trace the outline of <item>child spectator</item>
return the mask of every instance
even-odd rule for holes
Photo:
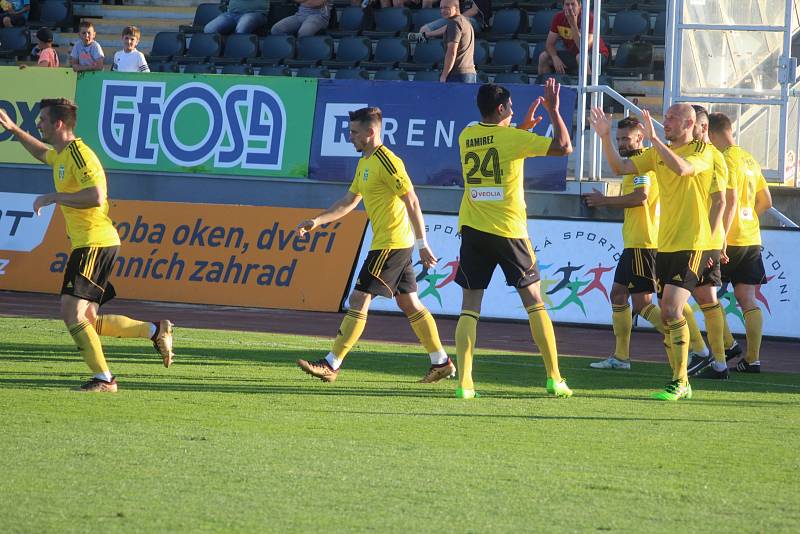
[[[22,26],[26,26],[30,8],[30,0],[0,0],[0,17],[3,27]]]
[[[113,71],[124,72],[151,72],[144,55],[136,49],[140,39],[141,33],[139,29],[135,26],[128,26],[123,29],[122,36],[123,49],[115,53],[112,68]]]
[[[53,35],[51,30],[47,28],[41,28],[36,32],[36,37],[38,40],[38,47],[39,51],[38,56],[38,66],[43,67],[59,67],[59,58],[57,53],[53,47]]]
[[[79,28],[80,42],[75,43],[71,53],[71,62],[73,70],[77,72],[88,71],[103,71],[104,54],[102,48],[94,39],[96,34],[93,24],[89,21],[82,21]]]

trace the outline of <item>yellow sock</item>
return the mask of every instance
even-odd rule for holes
[[[332,351],[338,360],[343,360],[356,342],[358,341],[364,330],[367,318],[367,314],[354,310],[348,310],[341,324],[336,337],[334,341]]]
[[[676,321],[667,321],[667,328],[670,334],[673,366],[673,380],[678,380],[683,384],[688,383],[688,375],[687,371],[690,334],[686,319],[680,319]]]
[[[105,359],[101,343],[98,335],[91,323],[87,321],[84,321],[69,327],[69,331],[78,348],[81,355],[88,366],[95,374],[107,373],[109,369]]]
[[[150,334],[153,323],[135,320],[121,315],[104,315],[98,316],[94,326],[98,335],[103,336],[123,338],[151,338]]]
[[[526,308],[528,315],[530,328],[533,339],[542,354],[547,376],[557,382],[562,379],[559,369],[555,337],[552,323],[546,310],[544,304],[539,304]]]
[[[630,343],[632,324],[632,319],[630,306],[626,303],[625,305],[612,305],[612,320],[613,332],[616,340],[615,357],[621,360],[629,360]]]
[[[671,346],[669,334],[665,329],[661,317],[661,310],[657,305],[651,304],[647,304],[639,313],[639,315],[652,324],[655,329],[663,335],[663,343],[665,347],[667,358],[671,368],[673,367],[673,364],[671,352]]]
[[[695,318],[694,311],[688,303],[684,307],[684,319],[686,320],[690,336],[690,347],[691,351],[701,353],[705,352],[706,346],[704,342],[697,322]]]
[[[435,320],[426,308],[408,317],[412,330],[414,331],[427,353],[431,353],[441,351],[442,347],[438,332],[437,326]]]
[[[723,319],[723,337],[724,347],[727,349],[731,348],[735,342],[735,340],[730,330],[726,316]]]
[[[472,375],[472,368],[475,345],[477,337],[477,324],[479,317],[479,313],[465,309],[461,314],[456,327],[455,336],[458,368],[459,386],[463,389],[474,390],[474,385]]]
[[[745,325],[747,344],[747,349],[745,359],[747,363],[752,363],[760,359],[760,350],[763,328],[763,311],[758,307],[744,312]]]
[[[721,308],[718,302],[711,304],[701,305],[701,309],[704,315],[706,324],[706,330],[710,348],[716,362],[725,364],[725,357],[723,337],[723,330],[724,316]]]

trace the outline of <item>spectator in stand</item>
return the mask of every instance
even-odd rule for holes
[[[492,14],[491,0],[460,0],[459,7],[462,16],[466,17],[472,24],[475,33],[479,33],[488,22]],[[446,30],[447,22],[447,18],[441,18],[422,26],[419,33],[410,33],[408,37],[410,41],[422,41],[443,36]]]
[[[103,71],[104,54],[101,46],[94,40],[96,33],[92,22],[88,21],[81,21],[79,28],[80,42],[76,42],[71,53],[71,62],[73,70],[77,72],[90,71]]]
[[[260,27],[265,27],[268,21],[268,14],[270,6],[269,0],[230,0],[227,4],[225,11],[207,23],[204,29],[204,33],[216,33],[227,35],[232,33],[243,34],[255,33]]]
[[[538,61],[538,74],[545,74],[555,72],[559,74],[578,74],[578,57],[581,46],[580,40],[581,36],[580,26],[581,22],[581,0],[564,0],[562,12],[555,15],[545,44],[546,50],[540,54]],[[602,38],[598,36],[602,65],[607,64],[610,52]],[[589,12],[589,50],[591,50],[594,43],[593,26],[593,13]],[[556,50],[557,39],[560,39],[567,50]],[[588,68],[591,70],[591,60]]]
[[[41,28],[36,32],[36,37],[38,41],[38,60],[37,64],[41,67],[60,67],[59,58],[57,53],[53,47],[53,34],[51,30],[47,28]]]
[[[2,20],[3,27],[24,26],[27,24],[30,8],[30,0],[0,0],[0,17]]]
[[[461,15],[458,0],[441,0],[440,5],[441,14],[447,21],[446,29],[444,34],[445,54],[442,72],[440,76],[440,82],[452,82],[475,83],[477,78],[474,62],[474,28],[467,18]]]
[[[137,27],[133,26],[128,26],[123,29],[122,36],[123,49],[115,53],[112,68],[113,71],[124,72],[151,72],[144,55],[136,49],[140,39],[141,33]]]
[[[327,0],[293,0],[299,4],[297,13],[279,21],[271,28],[271,33],[275,35],[296,35],[299,37],[311,36],[315,35],[321,30],[327,28],[330,18],[330,7]]]

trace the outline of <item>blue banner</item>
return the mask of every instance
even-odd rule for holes
[[[461,129],[481,119],[476,104],[477,84],[444,84],[433,82],[355,81],[348,80],[319,80],[309,167],[309,179],[351,182],[360,155],[349,142],[348,112],[366,106],[379,106],[383,113],[383,143],[404,160],[408,173],[416,185],[463,186],[458,140]],[[567,157],[541,157],[525,160],[525,189],[563,191],[566,187]],[[521,117],[535,99],[544,94],[543,85],[509,85],[516,115]],[[562,87],[560,94],[560,112],[567,126],[571,130],[577,94],[573,89]],[[552,135],[551,124],[544,109],[539,108],[543,120],[533,131],[542,135]]]

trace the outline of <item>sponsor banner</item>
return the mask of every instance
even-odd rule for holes
[[[529,219],[528,230],[540,268],[542,296],[552,319],[556,322],[611,325],[610,295],[615,269],[622,250],[621,223],[580,220]],[[800,231],[764,230],[762,234],[764,263],[767,273],[768,283],[760,287],[756,295],[764,312],[764,334],[791,337],[800,337],[794,320],[800,313],[800,264],[790,259],[790,251],[800,249]],[[416,257],[414,268],[417,275],[418,293],[423,303],[435,314],[459,315],[461,303],[461,289],[454,281],[459,259],[460,238],[457,232],[457,217],[452,215],[425,215],[427,238],[440,262],[433,269],[424,270]],[[515,289],[506,285],[502,271],[498,267],[484,297],[481,317],[527,320],[527,316]],[[743,318],[730,286],[719,291],[719,298],[733,332],[744,333]],[[374,310],[398,311],[395,301],[377,297],[371,306]],[[358,269],[366,256],[372,238],[371,227],[367,232],[360,252]],[[703,315],[698,311],[695,317],[704,328]],[[638,326],[649,326],[646,320],[638,318]],[[700,307],[692,300],[695,310]]]
[[[298,222],[315,214],[319,210],[242,206],[170,203],[139,201],[114,201],[110,207],[122,244],[111,279],[120,298],[322,311],[339,311],[366,223],[365,211],[356,211],[341,220],[322,227],[301,238],[294,229]],[[62,215],[49,210],[38,217],[32,216],[31,208],[35,195],[2,193],[0,197],[0,289],[58,293],[70,250]]]
[[[77,100],[82,109],[77,132],[97,153],[106,169],[258,176],[305,177],[308,173],[308,159],[317,82],[313,79],[270,77],[198,75],[118,73],[85,73],[78,82]]]
[[[27,68],[21,69],[15,66],[1,66],[0,71],[0,79],[2,79],[2,91],[0,95],[0,107],[24,130],[37,138],[41,138],[37,126],[40,99],[64,97],[74,101],[76,89],[76,74],[70,69]],[[8,132],[0,127],[0,163],[12,163],[35,164],[40,163]]]
[[[481,120],[475,103],[478,84],[445,84],[425,82],[403,83],[380,81],[320,80],[319,83],[308,177],[320,180],[351,181],[360,155],[349,142],[349,111],[369,106],[381,107],[383,115],[383,143],[404,160],[408,172],[415,184],[447,186],[463,184],[458,137],[463,128]],[[526,159],[524,171],[526,189],[565,190],[567,157],[542,157]],[[514,85],[512,90],[517,116],[522,116],[533,101],[544,93],[543,85]],[[560,96],[560,110],[567,127],[571,128],[576,101],[576,91],[562,86]],[[546,113],[540,108],[539,114],[544,119],[533,131],[542,135],[552,135],[552,128]]]

